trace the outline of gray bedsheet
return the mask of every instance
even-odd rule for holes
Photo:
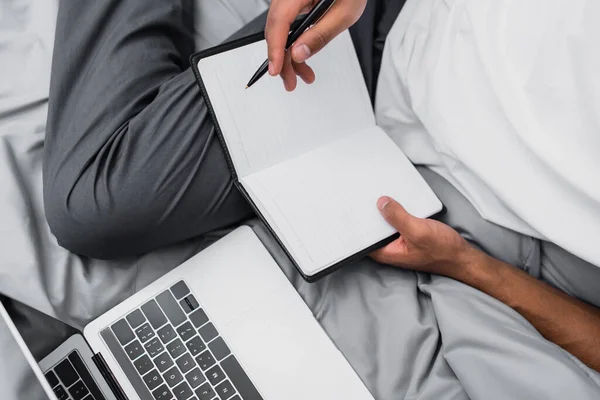
[[[449,279],[413,273],[379,265],[368,259],[358,261],[314,284],[304,282],[260,223],[249,221],[324,328],[349,361],[377,399],[600,399],[600,376],[558,347],[542,338],[532,326],[513,310],[476,290]],[[45,222],[42,205],[41,172],[47,94],[56,1],[13,1],[0,1],[0,216],[0,292],[80,329],[89,321],[176,266],[226,233],[222,231],[140,257],[110,262],[87,259],[69,253],[57,245]],[[266,6],[262,0],[210,1],[198,0],[205,21],[220,21],[209,30],[197,32],[199,47],[220,42]],[[13,361],[6,334],[0,332],[0,385],[5,399],[28,399],[25,369]],[[28,334],[34,337],[40,333],[39,319],[29,314]],[[64,331],[52,330],[45,345],[61,340]],[[527,258],[522,254],[514,254],[515,258]]]

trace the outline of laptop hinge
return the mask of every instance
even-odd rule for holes
[[[92,358],[92,360],[95,364],[107,383],[113,393],[118,400],[129,400],[108,366],[104,358],[101,353],[96,353]]]

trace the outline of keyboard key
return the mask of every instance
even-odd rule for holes
[[[190,295],[179,301],[180,305],[185,312],[189,314],[191,312],[195,310],[199,307],[199,305],[197,301],[193,295]]]
[[[200,400],[212,400],[216,395],[215,393],[208,383],[205,383],[197,389],[194,392],[199,399]]]
[[[171,287],[171,290],[176,299],[180,299],[182,298],[190,292],[188,287],[184,281],[180,281]]]
[[[165,380],[169,387],[173,387],[183,380],[183,378],[181,374],[177,368],[173,367],[163,374],[163,376]]]
[[[69,396],[63,387],[59,385],[60,386],[57,386],[53,389],[54,393],[58,400],[66,400],[70,397]]]
[[[216,365],[210,369],[206,372],[206,376],[212,385],[214,386],[220,382],[224,379],[225,379],[225,375],[223,371],[219,366],[220,365]]]
[[[121,319],[111,326],[112,330],[119,341],[123,346],[127,344],[132,341],[135,337],[130,327],[125,319]]]
[[[176,360],[176,363],[182,373],[186,373],[196,366],[196,365],[193,359],[190,355],[190,354],[186,353]]]
[[[237,395],[233,397],[229,400],[241,400],[241,398]]]
[[[152,392],[153,396],[156,400],[171,400],[172,398],[172,393],[168,387],[164,384]]]
[[[173,392],[177,399],[178,400],[186,400],[193,395],[193,393],[189,385],[184,381],[185,382],[182,382],[173,389]]]
[[[156,366],[161,373],[165,371],[169,368],[174,364],[173,361],[167,352],[164,352],[158,356],[154,359],[154,362]]]
[[[253,384],[239,363],[232,354],[222,361],[220,365],[237,390],[241,397],[245,400],[263,400],[262,396],[258,392]]]
[[[176,327],[183,323],[186,319],[185,315],[178,303],[173,296],[170,291],[167,290],[162,293],[156,297],[158,303],[172,324],[172,325]]]
[[[215,361],[211,353],[207,350],[202,353],[197,357],[196,356],[196,361],[202,370],[205,371],[209,368],[213,366],[215,363]]]
[[[221,360],[230,354],[230,350],[221,337],[219,337],[210,343],[208,346],[215,358],[220,361]]]
[[[172,341],[172,342],[167,345],[167,350],[173,359],[174,359],[185,353],[185,347],[179,338]]]
[[[205,343],[206,342],[207,343],[214,339],[214,338],[218,336],[218,333],[216,329],[212,323],[209,323],[199,329],[198,331]]]
[[[165,316],[158,306],[155,300],[150,300],[141,307],[143,312],[146,316],[154,329],[157,329],[166,323],[167,321]]]
[[[189,316],[190,319],[196,328],[198,328],[203,325],[209,320],[206,314],[203,309],[198,309]]]
[[[183,299],[179,301],[179,304],[185,313],[188,314],[193,311],[193,310],[189,304],[184,300],[186,299]]]
[[[185,375],[185,377],[187,381],[190,385],[194,389],[206,381],[206,379],[204,375],[198,368],[194,368],[194,369]]]
[[[141,344],[138,340],[135,340],[124,348],[130,360],[134,360],[144,353],[144,349]]]
[[[135,310],[126,317],[127,321],[128,321],[132,328],[136,328],[146,321],[146,319],[140,310]]]
[[[75,370],[67,358],[61,362],[54,368],[54,372],[58,375],[64,386],[69,387],[79,379],[79,377]]]
[[[185,342],[196,334],[196,330],[188,321],[177,328],[177,332],[183,341]]]
[[[185,344],[192,355],[193,356],[195,356],[199,354],[206,349],[206,347],[199,336],[196,336],[190,340]]]
[[[153,358],[164,350],[163,346],[158,339],[159,338],[154,338],[144,345],[144,346],[149,355]]]
[[[158,330],[158,335],[162,342],[165,344],[169,343],[172,340],[177,337],[176,333],[172,326],[169,323],[162,328]]]
[[[75,383],[75,384],[71,386],[68,390],[71,396],[74,400],[81,400],[90,393],[85,384],[80,380]]]
[[[164,382],[163,379],[156,369],[154,369],[142,377],[144,378],[143,379],[146,384],[150,390],[154,390],[156,388]]]
[[[183,344],[180,339],[176,339],[170,343],[166,346],[168,351],[173,359],[175,359],[185,352],[185,348]]]
[[[134,361],[134,365],[138,373],[143,376],[153,368],[153,364],[149,357],[146,355],[143,356]]]
[[[58,378],[56,376],[54,372],[50,371],[48,371],[45,375],[45,377],[51,387],[53,388],[59,384]]]
[[[188,322],[186,322],[177,328],[177,331],[182,340],[185,342],[196,334],[196,332],[193,326]]]
[[[146,323],[136,329],[135,333],[142,343],[144,343],[151,339],[151,338],[155,336],[155,332],[152,329],[148,323]]]
[[[142,343],[144,343],[150,339],[155,336],[155,333],[147,322],[140,327],[135,330],[135,332],[138,337]]]
[[[235,392],[235,390],[229,380],[226,380],[214,388],[216,389],[215,390],[219,396],[221,400],[226,400],[230,398]]]

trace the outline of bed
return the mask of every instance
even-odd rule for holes
[[[545,339],[515,311],[484,294],[450,279],[404,271],[377,264],[369,259],[361,259],[312,285],[304,281],[259,221],[245,222],[253,228],[329,335],[377,399],[600,399],[600,375]],[[58,246],[45,221],[42,199],[41,174],[50,68],[57,0],[6,0],[0,5],[0,293],[15,300],[12,311],[19,315],[18,321],[28,337],[48,337],[47,341],[36,344],[34,352],[53,347],[72,332],[69,326],[80,329],[88,322],[223,236],[228,231],[220,231],[139,257],[109,262],[89,259],[72,254]],[[267,0],[196,0],[197,46],[202,49],[219,43],[267,7]],[[13,348],[6,332],[0,332],[0,380],[5,399],[33,399],[28,383],[33,378],[27,374],[25,366],[12,361]]]

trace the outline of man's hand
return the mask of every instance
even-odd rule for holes
[[[450,277],[475,288],[495,298],[513,308],[527,319],[545,338],[562,347],[590,367],[600,372],[600,310],[550,286],[543,282],[535,279],[519,269],[494,258],[471,246],[452,228],[444,224],[433,220],[417,218],[411,215],[398,203],[387,197],[381,197],[377,205],[385,219],[400,232],[401,237],[385,247],[372,253],[371,257],[380,262],[401,267]]]
[[[371,257],[379,262],[404,268],[457,278],[465,273],[475,249],[452,228],[440,222],[429,219],[420,219],[409,214],[399,203],[388,197],[381,197],[377,204],[381,213],[388,223],[398,230],[401,235],[398,239],[384,247],[372,253]]]
[[[366,5],[366,0],[337,0],[329,11],[312,27],[299,37],[290,50],[286,52],[285,47],[291,25],[299,14],[308,12],[319,0],[272,0],[265,30],[265,35],[268,46],[269,72],[271,76],[280,75],[284,82],[285,90],[293,91],[297,84],[296,74],[304,81],[310,84],[316,79],[313,70],[304,62],[310,57],[315,54],[328,44],[332,39],[355,23],[363,12]]]

